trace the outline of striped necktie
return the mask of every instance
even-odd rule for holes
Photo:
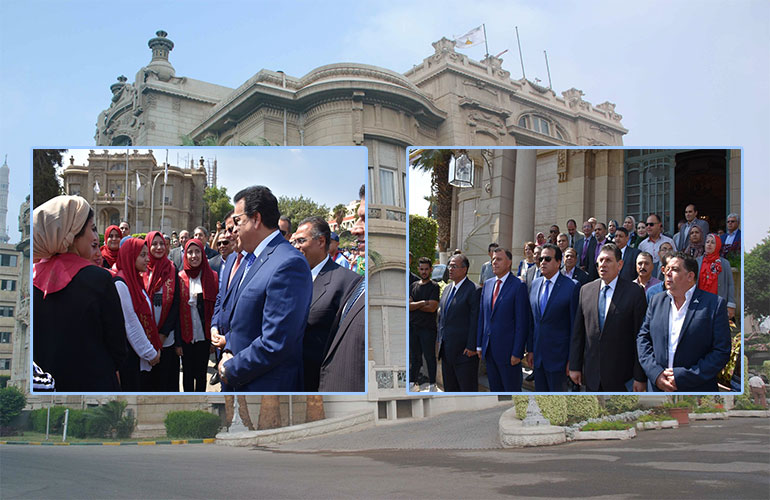
[[[361,280],[361,281],[349,300],[348,301],[345,306],[338,325],[341,325],[352,307],[355,303],[363,294],[365,290],[365,280]]]

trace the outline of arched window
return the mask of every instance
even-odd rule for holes
[[[541,116],[532,114],[528,114],[521,116],[518,122],[518,126],[532,130],[541,134],[556,138],[563,141],[565,140],[563,135],[557,126],[550,120]]]

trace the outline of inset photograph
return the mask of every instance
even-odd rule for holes
[[[633,392],[721,393],[742,391],[741,345],[741,149],[501,148],[409,148],[409,240],[408,317],[409,392],[576,393],[619,394]]]
[[[367,153],[364,147],[326,148],[237,147],[209,149],[191,147],[162,149],[33,149],[32,250],[33,258],[31,358],[32,390],[72,393],[168,393],[191,392],[281,393],[364,393],[366,386],[366,201]],[[347,175],[329,175],[342,169]]]

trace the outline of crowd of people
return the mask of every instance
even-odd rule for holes
[[[277,199],[266,186],[251,186],[234,195],[235,208],[211,234],[202,226],[165,235],[152,230],[143,237],[133,237],[127,221],[106,228],[102,247],[91,206],[79,196],[57,196],[34,209],[33,301],[33,358],[37,388],[65,392],[179,392],[181,383],[184,392],[202,392],[218,383],[224,392],[363,392],[365,387],[365,191],[361,186],[358,216],[352,229],[355,245],[349,253],[339,250],[339,238],[322,216],[305,218],[292,233],[291,221],[279,213]],[[213,356],[216,370],[210,380],[207,371]]]
[[[490,392],[520,392],[523,387],[523,365],[532,370],[528,377],[537,392],[622,392],[661,391],[718,392],[717,376],[729,361],[731,348],[730,323],[735,317],[734,281],[727,254],[740,251],[739,215],[728,214],[726,231],[710,233],[708,221],[699,217],[694,203],[687,206],[677,234],[665,235],[660,215],[652,213],[641,223],[628,215],[621,224],[612,219],[604,223],[592,217],[583,222],[581,234],[574,219],[567,220],[565,233],[554,223],[547,238],[541,231],[523,247],[524,258],[515,266],[511,251],[493,243],[488,246],[490,260],[481,266],[478,286],[468,278],[469,259],[457,249],[448,262],[448,283],[441,294],[439,285],[431,279],[432,260],[424,256],[418,260],[419,276],[411,274],[409,288],[410,314],[409,318],[410,386],[411,392],[441,392],[436,382],[437,367],[440,360],[444,391],[471,392],[479,390],[479,361],[483,358]],[[428,379],[421,372],[424,359]]]

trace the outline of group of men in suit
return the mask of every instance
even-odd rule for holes
[[[218,237],[221,263],[211,267],[220,272],[219,288],[211,330],[212,343],[222,352],[218,367],[223,392],[361,392],[365,391],[365,279],[335,263],[329,256],[330,228],[322,217],[311,217],[301,221],[294,234],[279,231],[279,213],[277,199],[265,186],[253,186],[236,193],[234,213],[225,220],[225,232]],[[365,193],[363,185],[359,193],[361,201],[357,219],[351,232],[356,237],[359,250],[365,251]]]
[[[445,288],[438,304],[437,337],[445,391],[478,391],[478,359],[485,359],[490,392],[519,392],[522,387],[522,359],[531,367],[536,392],[562,392],[568,390],[570,382],[593,392],[662,391],[718,391],[716,376],[729,360],[730,340],[725,300],[697,288],[698,267],[696,261],[682,252],[669,259],[665,272],[667,292],[654,295],[648,307],[644,289],[636,283],[638,249],[629,246],[629,229],[618,226],[610,243],[605,224],[585,221],[582,238],[575,233],[576,223],[568,223],[569,234],[554,235],[549,243],[535,248],[535,263],[520,280],[511,272],[512,256],[510,251],[490,244],[492,277],[483,281],[481,289],[466,278],[468,261],[464,255],[454,255],[448,263],[450,282]],[[659,217],[652,213],[650,221],[659,223]]]

